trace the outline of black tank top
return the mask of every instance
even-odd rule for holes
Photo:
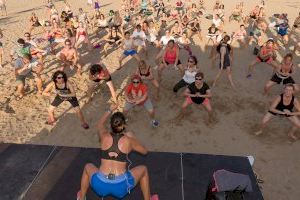
[[[224,56],[224,64],[230,64],[230,58],[231,46],[228,44],[224,43],[220,43],[217,47],[217,52],[220,53],[220,62],[221,60],[221,54],[220,52],[222,47],[225,47],[226,48],[226,52]]]
[[[283,94],[281,94],[281,99],[279,103],[276,107],[276,109],[281,111],[288,110],[291,112],[293,112],[294,104],[294,97],[293,95],[291,101],[288,105],[284,105],[283,98]]]
[[[64,88],[58,88],[56,84],[55,83],[55,88],[57,92],[57,93],[59,96],[64,95],[71,94],[71,92],[69,88],[67,88],[67,85],[66,82]]]
[[[111,147],[110,148],[106,150],[102,150],[101,153],[101,157],[102,159],[111,160],[122,162],[127,162],[127,154],[124,153],[120,151],[120,149],[118,147],[118,143],[120,139],[125,135],[123,134],[112,134],[113,143]],[[109,156],[109,153],[115,153],[119,155],[115,156],[117,157]]]

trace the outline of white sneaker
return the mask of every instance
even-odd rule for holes
[[[151,122],[153,127],[158,127],[159,126],[159,122],[156,120],[152,120],[152,122]]]

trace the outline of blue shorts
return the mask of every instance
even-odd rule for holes
[[[93,174],[91,180],[90,179],[92,189],[93,189],[96,194],[102,197],[111,196],[120,199],[124,198],[134,187],[135,185],[135,181],[130,171],[128,171],[122,175],[116,176],[114,180],[109,180],[106,175],[100,172],[97,172]]]
[[[131,50],[126,50],[122,53],[126,56],[130,56],[129,55],[133,56],[133,55],[137,54],[137,51],[133,49]]]
[[[279,29],[278,32],[279,35],[283,36],[287,35],[287,29]]]

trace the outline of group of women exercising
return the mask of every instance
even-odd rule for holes
[[[160,100],[161,80],[166,78],[167,69],[177,70],[181,77],[173,86],[174,97],[185,96],[179,113],[181,117],[185,115],[188,105],[195,105],[204,107],[208,114],[208,123],[212,122],[214,117],[211,100],[212,94],[211,88],[215,87],[223,72],[226,73],[231,87],[236,89],[236,84],[232,76],[233,48],[235,42],[239,42],[241,48],[249,47],[255,42],[253,53],[257,56],[249,66],[246,78],[254,78],[253,73],[254,66],[263,62],[273,67],[273,74],[270,79],[265,85],[264,91],[266,95],[274,85],[283,83],[284,87],[283,92],[275,98],[267,114],[263,117],[261,128],[254,134],[259,135],[263,133],[263,128],[274,116],[284,116],[294,125],[288,136],[293,140],[297,140],[296,132],[300,127],[300,106],[295,94],[300,90],[292,76],[296,70],[292,60],[300,48],[300,43],[294,43],[289,40],[291,34],[298,35],[300,30],[300,12],[290,29],[287,13],[273,14],[274,22],[268,23],[265,12],[266,6],[263,0],[248,14],[244,9],[244,2],[239,2],[233,9],[229,16],[225,16],[225,6],[220,0],[216,0],[211,12],[206,6],[204,0],[195,1],[143,0],[123,0],[118,11],[111,10],[107,15],[102,9],[100,1],[88,0],[88,4],[93,8],[92,17],[80,8],[76,16],[67,0],[60,15],[54,4],[51,0],[47,0],[46,6],[48,17],[42,22],[34,12],[30,18],[30,26],[24,37],[17,40],[18,45],[10,54],[12,64],[15,70],[17,89],[17,96],[20,101],[25,95],[25,79],[33,77],[36,81],[39,93],[46,96],[55,95],[48,110],[49,116],[46,123],[52,126],[56,121],[54,111],[62,102],[68,101],[75,110],[83,128],[88,130],[89,126],[81,110],[76,95],[74,83],[70,82],[65,72],[66,68],[72,69],[77,68],[78,77],[82,76],[83,70],[79,50],[85,46],[90,51],[100,48],[102,61],[91,65],[88,71],[87,92],[87,102],[91,102],[98,84],[106,83],[110,91],[112,103],[102,116],[97,125],[101,147],[101,164],[100,168],[92,164],[86,164],[82,176],[80,189],[77,195],[77,200],[84,200],[89,186],[101,197],[111,195],[120,199],[124,197],[139,183],[145,200],[158,199],[157,195],[150,195],[149,174],[145,166],[139,166],[129,169],[127,165],[128,161],[128,154],[132,151],[136,151],[142,154],[147,154],[147,150],[137,139],[132,132],[126,129],[128,119],[127,114],[134,106],[143,106],[149,113],[151,126],[156,127],[160,124],[156,117],[150,94],[152,94],[155,100]],[[114,51],[120,48],[121,52],[118,59],[117,69],[122,73],[122,68],[127,66],[123,62],[125,58],[129,56],[135,58],[136,68],[130,78],[130,83],[124,88],[125,105],[122,113],[118,111],[118,97],[110,70],[110,66],[105,66],[104,61],[109,58],[110,50]],[[218,61],[219,70],[210,86],[205,80],[205,76],[199,67],[197,52],[193,52],[194,38],[202,42],[206,37],[205,46],[211,45],[209,57],[213,66]],[[53,74],[52,80],[44,90],[41,76],[44,70],[45,58],[51,54],[55,55],[57,60],[61,63],[60,69]],[[231,34],[224,32],[225,23],[239,22],[239,29]],[[287,51],[280,63],[277,57],[279,48],[286,48],[290,45],[294,46],[292,52]],[[46,35],[42,38],[32,38],[31,33],[40,26]],[[277,32],[279,38],[270,38],[264,43],[263,36],[267,35],[267,31]],[[153,58],[149,58],[149,48],[159,49],[157,54]],[[211,24],[207,31],[203,30],[201,23],[207,19]],[[89,38],[92,32],[102,39],[96,43]],[[48,48],[41,48],[41,42],[48,42]],[[0,41],[0,57],[2,62],[3,49]],[[149,59],[153,59],[155,66],[150,66]],[[59,52],[57,46],[62,44],[63,48]],[[109,130],[105,127],[109,119]],[[181,59],[183,54],[188,59]],[[0,40],[3,35],[1,31]]]

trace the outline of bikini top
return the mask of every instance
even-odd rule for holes
[[[142,73],[141,69],[139,67],[139,72],[140,76],[148,77],[150,74],[150,68],[149,66],[146,73]]]
[[[123,162],[127,162],[127,154],[124,153],[119,149],[118,144],[119,140],[125,135],[123,134],[111,134],[113,140],[113,144],[112,145],[109,149],[101,151],[101,158],[103,159],[116,161]],[[114,153],[119,154],[116,156],[110,156],[109,153]]]
[[[285,78],[291,76],[289,75],[285,75],[287,74],[291,74],[293,72],[292,68],[293,64],[291,62],[290,69],[288,72],[283,72],[282,67],[279,72],[276,72],[278,76]]]

